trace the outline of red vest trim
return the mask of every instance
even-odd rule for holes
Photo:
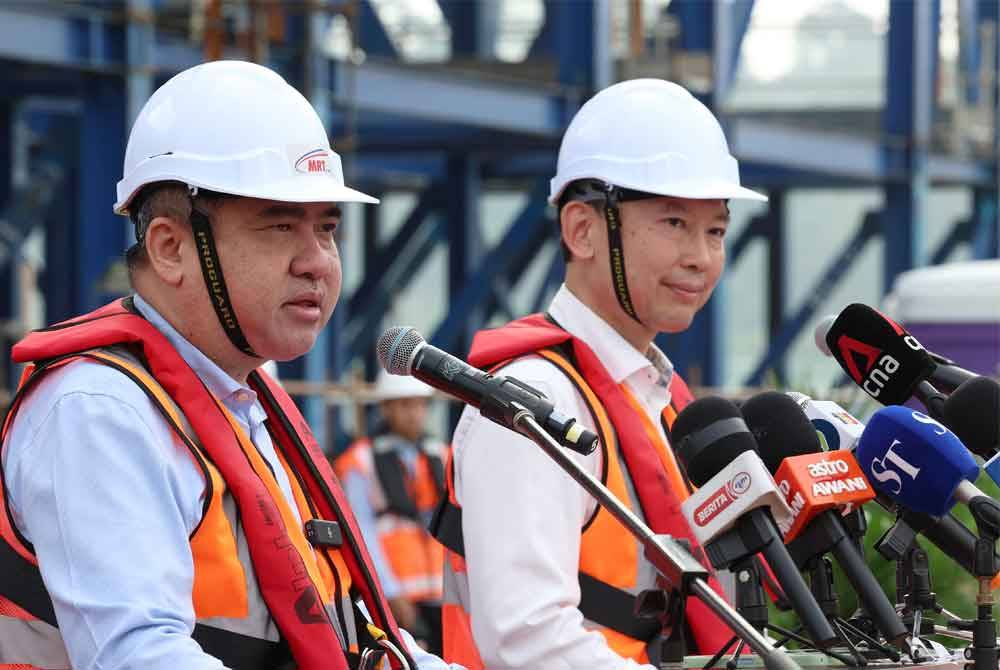
[[[568,345],[580,373],[591,387],[605,408],[618,436],[624,463],[634,484],[644,517],[653,531],[687,539],[696,551],[699,547],[680,508],[680,500],[672,488],[655,448],[639,423],[634,420],[634,411],[624,395],[591,348],[541,314],[533,314],[496,329],[481,331],[474,338],[468,361],[475,367],[486,368],[496,363],[558,345]],[[687,608],[687,619],[700,649],[719,649],[732,637],[729,628],[699,600],[689,598]],[[670,389],[679,410],[692,398],[681,377],[674,373]],[[721,588],[713,577],[710,582],[714,589],[722,595]]]
[[[93,312],[29,334],[13,347],[12,356],[16,362],[40,361],[87,350],[125,344],[139,349],[152,375],[177,403],[231,490],[239,510],[262,595],[300,670],[348,670],[348,663],[334,629],[326,617],[315,614],[323,611],[320,595],[314,583],[300,589],[302,561],[289,560],[292,543],[268,491],[247,462],[228,421],[213,396],[161,332],[129,308],[129,299],[117,300]],[[255,371],[248,380],[262,401],[281,452],[302,478],[303,487],[318,508],[318,517],[336,520],[341,526],[345,542],[342,553],[351,576],[375,622],[401,650],[405,648],[375,575],[374,569],[344,495],[306,423],[289,396],[274,381]]]

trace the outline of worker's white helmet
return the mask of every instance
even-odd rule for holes
[[[559,152],[557,174],[551,181],[549,202],[556,204],[567,185],[576,180],[593,179],[623,188],[653,194],[695,199],[745,199],[766,201],[767,197],[741,186],[737,161],[730,155],[727,142],[719,122],[708,108],[679,85],[659,79],[637,79],[619,83],[602,90],[581,107],[572,120],[563,138]]]
[[[430,397],[433,393],[433,389],[429,386],[412,376],[408,375],[392,375],[381,369],[377,376],[374,391],[375,398],[380,401],[404,398]]]
[[[116,213],[126,214],[133,198],[143,186],[159,181],[177,181],[196,187],[227,194],[290,202],[379,202],[375,198],[345,186],[340,156],[332,151],[325,128],[312,105],[277,73],[261,65],[238,61],[216,61],[195,66],[171,78],[148,99],[132,128],[125,155],[123,177],[117,184]]]

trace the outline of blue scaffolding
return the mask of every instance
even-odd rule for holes
[[[544,0],[545,21],[522,65],[500,67],[485,46],[497,19],[487,1],[437,0],[450,29],[451,61],[423,66],[403,61],[373,6],[367,0],[283,2],[283,36],[262,53],[249,41],[220,44],[224,57],[262,59],[302,90],[318,108],[363,190],[382,195],[401,188],[418,191],[415,206],[389,240],[378,240],[379,212],[370,208],[364,213],[363,279],[353,293],[342,297],[333,323],[311,354],[284,371],[291,377],[314,381],[337,380],[361,360],[373,372],[372,346],[401,282],[414,275],[435,248],[447,249],[447,312],[428,339],[457,354],[466,351],[473,332],[496,315],[516,316],[507,295],[536,260],[543,264],[542,282],[530,288],[537,309],[557,287],[562,267],[545,198],[562,131],[583,100],[614,79],[609,20],[612,0]],[[997,143],[989,154],[970,158],[936,150],[932,140],[941,7],[939,0],[889,0],[885,110],[876,136],[840,136],[761,118],[723,117],[745,183],[770,194],[768,209],[730,242],[731,263],[756,239],[767,243],[769,347],[745,382],[756,386],[768,375],[783,379],[785,353],[871,240],[884,239],[883,288],[905,269],[944,260],[961,242],[971,243],[976,258],[997,257]],[[41,1],[0,4],[0,274],[0,323],[16,324],[20,317],[17,261],[33,228],[44,226],[46,270],[41,280],[48,323],[94,308],[107,299],[113,271],[131,239],[110,209],[130,121],[153,88],[177,71],[204,60],[206,48],[165,19],[184,11],[168,0]],[[785,204],[792,188],[876,186],[884,191],[884,207],[865,215],[844,248],[825,254],[825,268],[802,304],[789,304]],[[754,1],[673,0],[666,9],[679,28],[673,49],[705,57],[711,64],[710,86],[699,92],[710,105],[724,98],[733,84]],[[722,382],[724,292],[716,295],[688,332],[660,340],[679,370],[710,386]],[[996,100],[997,40],[992,41],[993,90],[983,90],[977,72],[983,59],[982,26],[998,26],[996,1],[966,0],[958,4],[965,100]],[[972,190],[973,212],[955,225],[938,249],[923,253],[928,189],[955,184]],[[479,224],[479,200],[495,179],[523,188],[528,200],[499,241],[486,245]],[[324,57],[319,39],[333,15],[346,18],[365,61]],[[306,414],[324,445],[333,431],[323,399],[304,400]],[[0,331],[5,353],[19,333],[13,326]],[[9,388],[15,371],[5,370]]]

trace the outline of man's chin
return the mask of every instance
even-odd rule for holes
[[[656,324],[657,332],[668,334],[677,334],[688,330],[693,322],[693,314],[689,317],[682,317],[664,318],[660,323]]]
[[[292,344],[287,342],[278,347],[273,347],[269,355],[259,352],[262,357],[279,362],[288,362],[299,358],[305,355],[312,350],[315,344],[316,337],[314,337]]]

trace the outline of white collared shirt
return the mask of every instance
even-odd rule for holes
[[[463,531],[470,591],[470,611],[474,637],[485,666],[491,670],[580,670],[654,669],[620,657],[609,648],[600,633],[586,630],[578,606],[580,599],[578,571],[582,526],[595,511],[597,502],[553,462],[534,443],[482,417],[476,409],[466,407],[453,438],[456,496],[463,510]],[[654,346],[643,355],[562,285],[549,307],[549,313],[561,327],[589,345],[616,383],[626,383],[662,435],[660,414],[670,401],[669,384],[674,369],[664,354]],[[548,396],[557,410],[576,418],[589,429],[595,429],[585,401],[565,374],[540,356],[527,356],[507,365],[501,373],[529,384]],[[603,466],[599,449],[589,456],[572,455],[586,470],[598,477]]]

